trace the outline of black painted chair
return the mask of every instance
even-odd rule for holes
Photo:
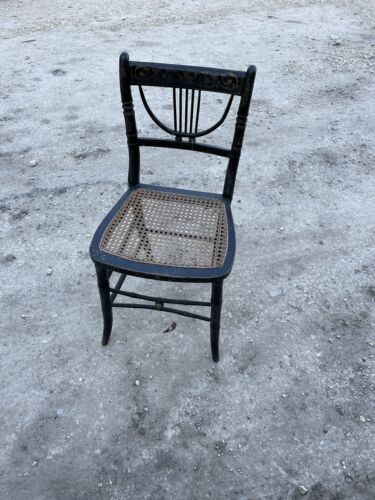
[[[98,227],[90,247],[90,255],[95,264],[104,320],[102,344],[108,344],[112,327],[112,307],[152,309],[169,312],[210,322],[212,358],[216,363],[219,359],[219,338],[223,281],[230,274],[235,254],[235,235],[231,209],[231,203],[255,77],[256,69],[253,65],[245,72],[209,68],[130,61],[127,52],[120,55],[120,83],[129,154],[128,191],[124,194]],[[140,184],[140,150],[142,146],[163,147],[202,152],[228,158],[223,194],[217,194]],[[212,284],[211,302],[151,297],[121,290],[126,274],[149,279],[185,282],[207,282]],[[143,138],[138,136],[132,97],[132,86],[138,86],[143,104],[151,118],[161,129],[171,135],[174,139]],[[147,86],[171,88],[173,101],[173,128],[166,125],[155,116],[146,98],[143,88]],[[228,115],[234,96],[240,97],[231,149],[201,143],[196,140],[212,132],[222,124]],[[228,94],[228,102],[219,121],[205,131],[199,128],[201,101],[204,91]],[[211,313],[209,317],[170,307],[176,304],[211,307]],[[154,304],[114,302],[118,295],[149,301]],[[114,271],[121,274],[114,288],[110,284],[110,277]]]

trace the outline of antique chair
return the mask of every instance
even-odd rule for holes
[[[90,248],[90,255],[95,264],[104,322],[102,345],[108,345],[112,327],[112,307],[152,309],[169,312],[210,322],[211,351],[214,362],[219,361],[219,338],[223,281],[230,274],[235,254],[235,235],[231,209],[231,202],[256,72],[256,68],[251,66],[244,72],[210,68],[130,61],[127,52],[120,55],[120,84],[129,153],[128,189],[101,223],[94,236]],[[228,158],[223,194],[217,194],[140,184],[140,146],[162,147],[201,152]],[[172,299],[143,295],[121,290],[126,275],[157,280],[212,283],[211,302]],[[142,89],[147,86],[171,88],[173,102],[173,128],[164,124],[153,112]],[[140,97],[147,112],[155,123],[174,138],[147,138],[138,136],[131,89],[135,85],[139,87]],[[195,141],[196,139],[211,133],[223,123],[229,112],[234,96],[240,96],[231,149]],[[203,130],[199,128],[201,101],[205,91],[228,94],[228,102],[221,117],[217,123]],[[168,306],[177,304],[210,307],[210,317]],[[154,304],[115,302],[117,295],[154,302]],[[114,288],[110,284],[110,277],[114,271],[121,274]]]

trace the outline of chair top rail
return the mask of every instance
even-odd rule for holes
[[[167,64],[146,62],[128,61],[124,55],[122,62],[130,65],[130,84],[135,85],[182,88],[208,91],[235,95],[239,96],[243,94],[246,78],[246,72],[214,68],[182,65]],[[249,68],[255,73],[256,69],[254,65]]]

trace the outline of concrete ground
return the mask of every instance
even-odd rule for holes
[[[285,0],[180,2],[173,0],[112,1],[48,1],[2,0],[0,7],[1,106],[0,111],[1,193],[1,314],[0,499],[299,499],[375,499],[375,335],[375,278],[374,73],[375,21],[372,2]],[[225,283],[220,364],[213,364],[210,357],[208,324],[163,313],[115,310],[114,328],[108,348],[100,345],[102,322],[93,264],[88,255],[89,240],[101,219],[126,188],[127,154],[118,87],[117,60],[125,48],[133,59],[188,63],[243,69],[249,64],[257,64],[258,73],[233,206],[237,232],[237,256],[233,272]],[[201,155],[149,149],[142,156],[145,182],[220,191],[225,163]],[[160,284],[131,278],[128,285],[134,291],[206,299],[210,291],[207,285]],[[144,133],[157,132],[144,115],[140,125]],[[158,96],[155,102],[164,114],[170,109]],[[176,330],[162,333],[176,319]],[[229,127],[215,137],[221,142]]]

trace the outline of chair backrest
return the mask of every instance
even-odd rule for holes
[[[232,199],[237,171],[256,72],[255,66],[251,66],[244,72],[201,67],[130,61],[127,53],[122,53],[120,57],[120,80],[121,96],[124,114],[129,152],[129,173],[128,177],[129,185],[137,185],[140,181],[140,146],[164,147],[196,151],[212,154],[228,158],[228,163],[223,193],[226,198]],[[155,123],[163,130],[174,137],[173,139],[147,138],[138,136],[131,89],[133,85],[138,85],[141,98],[147,112]],[[163,87],[171,88],[173,96],[173,128],[165,124],[153,113],[143,90],[144,86]],[[230,109],[234,96],[240,97],[231,149],[197,142],[196,139],[212,132],[224,122]],[[199,129],[199,120],[202,91],[222,93],[229,95],[228,102],[220,119],[213,125],[203,130]]]

